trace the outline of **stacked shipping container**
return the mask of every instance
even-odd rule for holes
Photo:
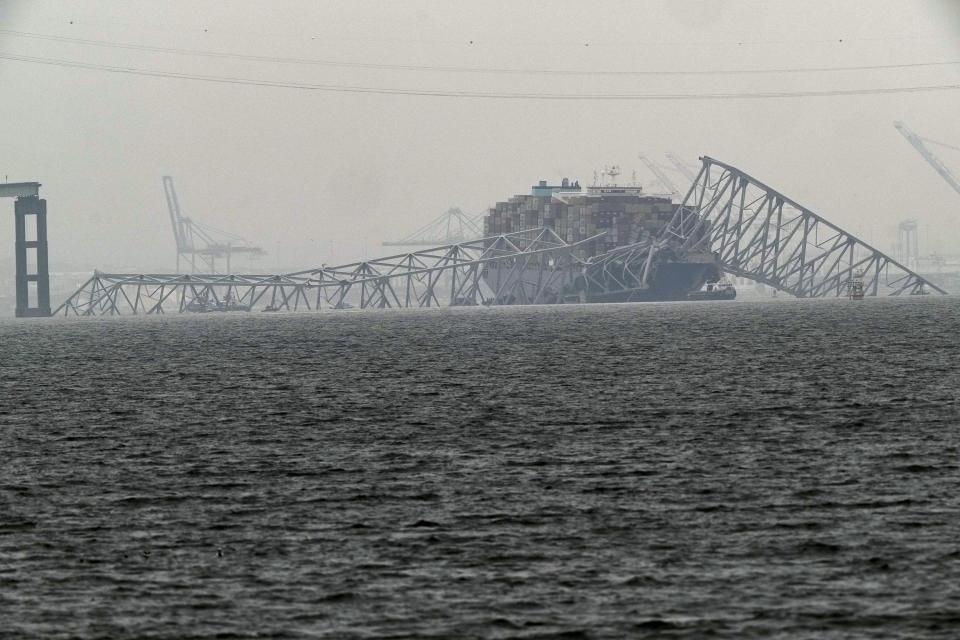
[[[639,187],[588,187],[586,191],[572,190],[566,187],[546,187],[542,184],[532,189],[534,193],[543,194],[546,188],[553,190],[547,195],[517,195],[492,207],[484,219],[484,236],[488,237],[533,228],[548,227],[570,244],[603,233],[603,237],[577,250],[577,257],[584,259],[606,252],[616,247],[634,243],[648,237],[657,235],[672,217],[677,205],[666,198],[645,195]]]

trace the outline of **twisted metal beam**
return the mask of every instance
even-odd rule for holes
[[[923,294],[930,290],[945,294],[944,290],[873,247],[782,194],[732,166],[704,156],[701,169],[671,221],[660,234],[660,239],[679,244],[680,250],[687,252],[709,250],[718,254],[724,272],[758,281],[798,297],[820,297],[845,295],[848,285],[859,272],[867,295]]]
[[[329,303],[336,307],[346,302],[348,294],[359,295],[360,307],[417,307],[440,306],[445,299],[448,304],[533,304],[556,298],[561,288],[571,280],[573,271],[569,268],[576,260],[572,250],[597,238],[593,237],[569,245],[550,228],[540,227],[409,253],[390,256],[333,267],[325,266],[288,274],[293,277],[306,277],[323,291]]]
[[[302,307],[310,308],[310,301],[306,296],[309,284],[305,278],[296,278],[283,275],[191,274],[126,274],[104,273],[98,271],[63,303],[52,315],[75,315],[79,316],[157,314],[171,312],[248,311],[259,305],[275,309],[295,310]]]
[[[594,295],[600,295],[627,291],[638,293],[647,290],[652,272],[652,262],[661,247],[650,238],[638,242],[620,247],[588,259],[583,269],[586,291]]]

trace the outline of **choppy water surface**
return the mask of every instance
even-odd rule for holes
[[[960,517],[958,411],[960,299],[698,303],[387,312],[29,321],[0,323],[2,387],[0,414],[0,635],[29,638],[218,637],[745,637],[956,637],[960,624]]]

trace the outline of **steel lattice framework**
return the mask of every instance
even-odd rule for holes
[[[337,308],[347,304],[351,294],[361,307],[419,307],[442,306],[444,301],[451,305],[500,304],[534,304],[553,299],[564,284],[568,284],[575,270],[570,268],[577,262],[572,250],[597,238],[593,237],[569,245],[548,228],[534,228],[487,238],[334,267],[323,267],[292,273],[291,277],[306,277],[318,287],[329,305]],[[488,278],[490,269],[496,267],[496,277]]]
[[[111,274],[98,272],[65,301],[52,315],[113,315],[191,312],[274,310],[318,310],[322,308],[383,308],[491,304],[533,304],[555,300],[579,270],[572,250],[597,238],[591,238],[569,245],[548,228],[538,228],[462,243],[332,267],[324,266],[291,274],[275,275],[171,274]]]
[[[946,292],[881,252],[787,197],[736,168],[705,156],[695,181],[671,221],[661,234],[660,239],[678,244],[681,253],[707,249],[719,255],[723,271],[751,279],[798,297],[820,297],[845,294],[849,282],[860,271],[867,295],[922,294],[928,289],[942,293]]]
[[[52,315],[95,316],[99,315],[154,314],[171,312],[248,311],[261,304],[267,308],[292,310],[311,307],[307,294],[310,288],[307,279],[280,275],[196,274],[111,274],[98,271],[60,306]]]
[[[641,292],[647,289],[652,272],[654,258],[658,255],[660,246],[651,240],[646,240],[616,248],[601,255],[592,257],[585,262],[583,272],[586,291],[596,296],[624,291]]]
[[[580,260],[577,250],[598,240],[604,233],[569,244],[548,228],[536,228],[332,267],[325,266],[282,275],[164,274],[110,274],[97,272],[52,315],[108,315],[186,312],[459,306],[486,304],[529,304],[611,299],[625,301],[643,299],[662,268],[672,262],[709,264],[731,274],[757,281],[798,297],[821,297],[846,294],[849,283],[857,276],[868,295],[945,292],[906,267],[799,204],[730,165],[703,156],[701,170],[668,224],[657,236]]]

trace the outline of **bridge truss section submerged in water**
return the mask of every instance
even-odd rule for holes
[[[760,282],[797,297],[845,296],[848,284],[860,272],[867,295],[919,294],[945,291],[886,255],[801,205],[736,168],[705,156],[700,171],[673,219],[661,235],[661,239],[679,243],[681,252],[695,252],[707,247],[719,256],[721,268],[728,273]]]
[[[703,156],[700,173],[660,235],[581,260],[573,250],[598,241],[602,234],[568,244],[549,228],[541,227],[332,267],[327,266],[281,275],[165,274],[109,274],[97,272],[52,314],[85,316],[182,312],[311,310],[355,308],[398,308],[549,303],[645,299],[660,270],[684,266],[715,268],[765,284],[798,297],[846,296],[848,283],[859,273],[867,296],[946,292],[861,240],[734,167]]]
[[[534,304],[557,301],[557,292],[571,285],[571,276],[580,271],[572,250],[594,238],[569,245],[550,230],[539,228],[503,234],[499,236],[338,266],[317,268],[283,275],[162,274],[110,274],[97,272],[56,310],[53,315],[116,315],[182,312],[313,310],[321,309],[468,306],[483,304]],[[487,280],[487,267],[492,264],[510,277]]]

